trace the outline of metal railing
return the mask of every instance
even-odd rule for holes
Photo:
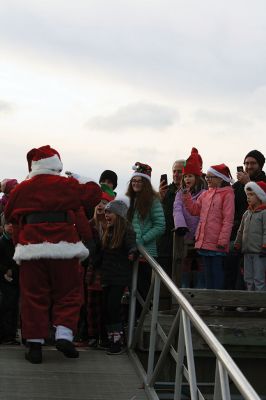
[[[130,306],[128,334],[128,351],[143,381],[145,391],[149,399],[160,399],[155,389],[156,380],[165,365],[166,357],[170,354],[176,365],[174,388],[174,400],[181,400],[182,385],[187,381],[191,400],[205,400],[204,396],[201,392],[197,381],[194,357],[191,324],[211,350],[216,359],[216,365],[213,396],[213,400],[231,400],[231,390],[229,382],[229,377],[245,400],[260,400],[260,398],[228,353],[204,322],[161,267],[149,254],[143,246],[138,246],[140,253],[148,262],[152,268],[152,278],[149,292],[144,302],[137,290],[138,262],[134,264]],[[166,334],[158,320],[159,308],[160,286],[161,282],[167,288],[179,307],[169,332]],[[151,320],[147,369],[144,368],[135,350],[138,344],[142,331],[145,318],[149,312],[151,316]],[[163,344],[157,363],[155,363],[156,340],[159,336]],[[136,322],[136,303],[137,299],[143,307],[137,323]],[[177,345],[174,345],[178,336]]]

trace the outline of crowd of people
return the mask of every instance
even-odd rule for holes
[[[227,164],[211,165],[204,174],[202,159],[197,149],[193,148],[188,158],[175,161],[172,168],[173,176],[172,184],[167,182],[167,176],[163,175],[157,192],[151,184],[152,167],[139,161],[135,163],[125,196],[117,196],[115,191],[118,178],[114,171],[106,170],[101,174],[98,183],[74,173],[66,171],[66,176],[61,176],[63,166],[59,152],[47,145],[28,151],[27,158],[29,173],[28,178],[19,184],[16,179],[2,179],[0,190],[4,193],[0,200],[1,222],[0,255],[0,344],[20,345],[20,340],[17,335],[19,324],[23,343],[27,346],[25,357],[31,363],[37,364],[42,362],[42,346],[50,340],[65,357],[72,358],[80,357],[76,346],[83,345],[105,350],[111,355],[123,353],[126,339],[124,328],[127,316],[121,300],[130,293],[133,262],[138,259],[139,269],[137,288],[143,299],[148,295],[151,279],[151,267],[138,251],[138,245],[143,245],[172,278],[175,260],[179,259],[181,282],[175,282],[178,286],[211,289],[234,289],[266,291],[266,178],[263,168],[266,159],[260,151],[252,150],[244,158],[244,166],[238,167],[235,184]],[[141,306],[137,303],[136,318],[140,316]]]

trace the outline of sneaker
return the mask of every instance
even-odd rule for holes
[[[238,307],[237,306],[236,311],[241,312],[246,312],[247,311],[247,307]]]
[[[97,338],[90,338],[88,341],[88,347],[93,348],[97,348],[98,343]]]
[[[38,364],[42,363],[42,347],[41,343],[30,342],[27,344],[29,348],[28,350],[29,351],[25,353],[25,356],[26,360],[27,360],[33,364]]]
[[[120,341],[119,341],[115,343],[112,342],[110,346],[110,348],[106,353],[106,354],[111,355],[118,355],[123,354],[126,350],[123,346],[122,348]]]
[[[8,339],[6,340],[2,340],[0,343],[4,345],[13,345],[17,346],[21,344],[18,340],[14,339]]]
[[[70,358],[77,358],[79,357],[79,353],[72,342],[65,339],[59,339],[57,340],[56,341],[56,349],[64,354],[65,357]]]

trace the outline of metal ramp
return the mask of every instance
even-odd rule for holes
[[[143,246],[138,246],[141,255],[149,262],[153,272],[151,286],[145,302],[141,297],[137,290],[138,261],[134,265],[131,293],[129,326],[128,331],[128,346],[130,356],[143,380],[145,390],[150,400],[157,400],[161,398],[157,390],[158,386],[157,381],[159,375],[166,365],[166,360],[169,355],[175,365],[175,372],[172,396],[167,398],[177,400],[185,399],[194,400],[229,400],[236,397],[232,390],[236,389],[241,399],[250,400],[260,400],[259,396],[222,345],[169,277],[156,261],[150,256]],[[212,393],[205,393],[201,384],[197,378],[192,333],[192,326],[205,342],[214,357],[216,362],[212,370],[207,366],[209,375],[213,380]],[[165,286],[169,291],[178,308],[170,329],[166,332],[161,325],[159,319],[159,300],[161,283]],[[147,315],[150,315],[150,330],[147,363],[143,363],[139,356],[138,347]],[[136,324],[135,316],[137,298],[143,308],[141,314]],[[163,344],[159,353],[160,358],[156,359],[157,348],[156,344],[159,339]],[[184,398],[184,388],[187,392]]]
[[[0,400],[113,400],[147,400],[142,384],[131,362],[126,354],[111,356],[100,350],[80,350],[80,359],[68,359],[51,347],[44,347],[44,360],[42,364],[34,365],[27,362],[24,358],[25,346],[15,347],[0,346]]]

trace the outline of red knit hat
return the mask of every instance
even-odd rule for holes
[[[2,180],[1,185],[1,191],[6,194],[9,194],[12,189],[18,184],[18,181],[15,179],[11,179],[5,178],[7,179]]]
[[[215,165],[208,168],[207,172],[209,172],[222,179],[227,182],[232,183],[233,181],[229,167],[224,164],[218,164],[220,165]]]
[[[30,173],[29,175],[30,177],[35,175],[49,173],[53,173],[57,174],[61,172],[63,168],[63,165],[61,161],[59,153],[48,145],[39,148],[35,148],[29,151],[27,155],[28,166]]]
[[[197,149],[193,147],[191,151],[191,154],[185,163],[182,171],[183,175],[190,174],[201,176],[202,174],[202,159],[200,155],[199,154]]]
[[[132,177],[136,176],[140,176],[145,178],[149,180],[150,182],[151,178],[151,173],[152,169],[149,165],[138,162],[136,162],[134,166],[131,168],[135,171],[132,176]]]
[[[263,181],[256,182],[252,181],[250,182],[248,182],[245,186],[245,191],[246,193],[248,188],[249,189],[253,191],[256,195],[262,202],[262,203],[266,203],[266,183]]]

